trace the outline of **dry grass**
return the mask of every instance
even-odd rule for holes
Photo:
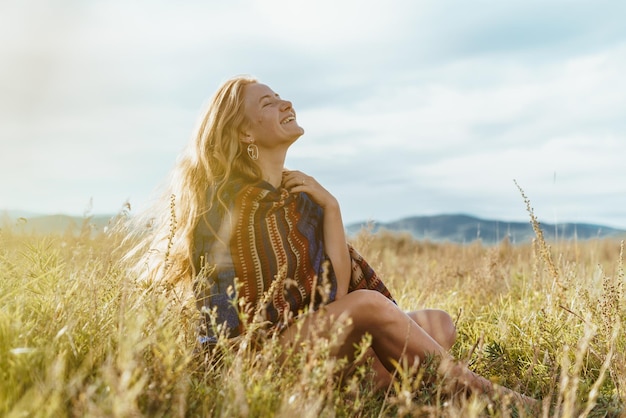
[[[440,416],[509,416],[517,411],[506,402],[446,396],[441,389],[444,382],[427,383],[421,378],[437,365],[429,363],[413,370],[399,363],[397,383],[384,394],[373,393],[368,369],[364,366],[338,384],[343,361],[328,357],[329,340],[290,354],[284,366],[277,360],[281,352],[277,343],[271,340],[259,347],[248,334],[236,348],[223,339],[211,354],[197,350],[196,339],[197,310],[174,294],[137,284],[119,262],[118,236],[31,236],[13,233],[9,226],[0,231],[0,416]],[[364,233],[353,240],[365,257],[380,272],[402,308],[437,307],[449,311],[456,318],[460,337],[453,349],[455,356],[493,381],[544,400],[544,416],[621,416],[626,402],[626,342],[622,325],[625,319],[623,244],[613,241],[564,242],[548,244],[539,239],[531,244],[514,246],[505,241],[494,247],[417,242],[404,235]]]

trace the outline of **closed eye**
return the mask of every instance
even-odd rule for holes
[[[280,96],[277,94],[276,94],[273,96],[267,95],[262,97],[261,100],[265,102],[262,105],[262,107],[267,107],[265,106],[271,105],[275,103],[280,100]]]

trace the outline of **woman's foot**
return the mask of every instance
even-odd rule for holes
[[[477,374],[470,370],[464,365],[451,359],[443,359],[439,367],[439,373],[445,380],[447,390],[451,393],[457,393],[482,394],[499,401],[504,401],[508,400],[519,406],[522,406],[527,413],[532,416],[540,416],[542,409],[542,402],[538,400],[502,386],[495,385],[487,379]]]

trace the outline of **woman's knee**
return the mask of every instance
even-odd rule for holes
[[[375,326],[383,326],[386,322],[393,321],[398,314],[403,314],[393,302],[379,292],[371,290],[357,290],[350,293],[343,298],[349,305],[349,315],[352,319],[354,326],[359,329]]]
[[[456,341],[457,335],[457,331],[455,323],[451,316],[445,311],[441,310],[434,310],[435,314],[438,318],[438,322],[441,328],[442,342],[442,346],[447,349],[449,349],[453,346]]]
[[[425,309],[417,311],[411,312],[410,311],[409,316],[446,350],[450,349],[454,345],[457,336],[457,332],[455,323],[451,316],[445,311],[437,309]]]

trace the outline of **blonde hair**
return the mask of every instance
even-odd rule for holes
[[[237,76],[226,81],[218,88],[201,117],[193,138],[178,158],[169,178],[169,183],[157,205],[138,218],[139,224],[145,227],[148,217],[151,224],[150,230],[127,256],[135,258],[135,269],[140,279],[163,281],[175,285],[192,277],[194,273],[192,256],[193,248],[193,234],[199,219],[216,204],[226,207],[222,197],[227,182],[234,174],[251,182],[260,180],[262,176],[259,166],[249,158],[240,138],[241,132],[247,124],[244,111],[244,90],[247,85],[258,82],[255,78],[248,76]]]

